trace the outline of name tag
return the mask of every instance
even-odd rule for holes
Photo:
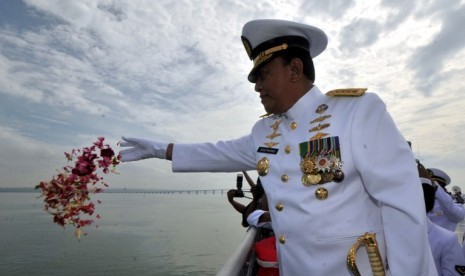
[[[257,151],[257,152],[261,153],[272,154],[277,154],[277,153],[279,149],[275,148],[259,147]]]

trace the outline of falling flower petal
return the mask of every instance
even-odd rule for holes
[[[115,168],[120,162],[120,155],[116,156],[110,146],[104,143],[104,137],[98,137],[97,141],[93,143],[93,146],[80,149],[72,149],[70,154],[65,152],[65,156],[68,162],[74,161],[74,166],[65,166],[62,171],[52,177],[49,182],[42,181],[34,187],[41,190],[45,205],[43,209],[53,216],[53,222],[63,227],[67,225],[71,225],[75,227],[75,235],[79,240],[82,236],[87,234],[83,232],[82,227],[89,226],[94,222],[90,218],[94,215],[95,209],[95,205],[91,200],[91,195],[102,192],[104,187],[109,187],[97,173],[98,168],[105,174],[110,172],[116,173]],[[100,215],[96,214],[95,217],[100,220]],[[100,149],[100,156],[95,152]],[[101,204],[100,199],[96,203]]]

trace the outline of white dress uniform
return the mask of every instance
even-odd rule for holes
[[[428,220],[428,233],[429,241],[436,267],[439,276],[452,276],[465,275],[465,257],[462,251],[462,247],[460,245],[454,232],[449,231],[435,224]]]
[[[453,198],[440,187],[439,186],[436,192],[436,196],[434,206],[432,211],[428,212],[428,216],[432,222],[450,231],[455,232],[458,223],[465,219],[465,209],[463,205],[455,202]]]
[[[359,97],[328,97],[315,86],[284,114],[260,119],[253,128],[251,134],[236,140],[197,144],[175,144],[173,151],[172,168],[174,172],[234,172],[253,169],[261,164],[259,173],[268,201],[277,244],[280,276],[352,275],[346,262],[348,252],[357,239],[367,232],[376,234],[382,261],[386,270],[386,275],[437,275],[436,270],[428,242],[426,212],[414,157],[406,141],[398,131],[384,104],[376,94],[368,93]],[[301,148],[311,140],[324,142],[319,146],[320,154],[337,150],[344,178],[341,182],[329,181],[323,184],[310,184],[303,181]],[[357,253],[357,265],[361,275],[372,275],[366,249],[360,248]],[[331,145],[323,141],[331,136]],[[318,162],[317,166],[325,166],[322,162]]]

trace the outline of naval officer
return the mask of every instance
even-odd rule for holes
[[[327,47],[327,36],[323,31],[313,26],[281,20],[255,20],[245,24],[242,31],[242,41],[253,66],[247,80],[255,84],[255,88],[268,115],[257,121],[250,134],[237,139],[213,143],[175,144],[139,138],[124,138],[120,145],[127,148],[120,152],[123,161],[133,161],[148,158],[172,159],[172,170],[176,172],[233,172],[257,169],[268,200],[272,224],[275,233],[280,275],[288,276],[373,274],[380,275],[437,275],[428,242],[425,208],[414,157],[406,141],[399,131],[381,99],[375,93],[365,93],[365,89],[337,89],[324,94],[315,84],[315,72],[312,60]]]
[[[450,231],[455,232],[457,227],[458,223],[465,219],[465,209],[463,204],[455,202],[454,198],[447,192],[446,188],[451,182],[450,176],[441,169],[433,168],[429,168],[429,173],[430,171],[432,181],[436,188],[436,193],[434,205],[434,208],[428,212],[428,216],[432,222]]]
[[[456,276],[465,275],[465,255],[464,255],[460,244],[455,233],[447,230],[434,223],[428,219],[428,237],[430,246],[438,273],[441,276]],[[418,162],[418,169],[420,178],[422,185],[425,203],[426,212],[430,212],[433,208],[435,204],[436,187],[427,170],[422,164]]]

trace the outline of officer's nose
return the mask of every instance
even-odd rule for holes
[[[257,80],[255,84],[255,91],[260,93],[263,89],[263,86],[261,81]]]

